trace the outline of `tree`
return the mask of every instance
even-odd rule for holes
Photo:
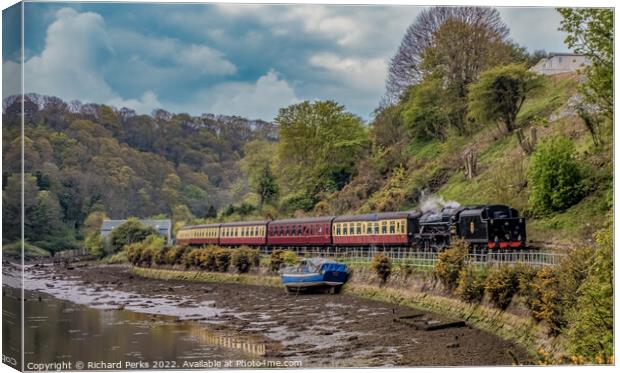
[[[344,107],[333,101],[320,101],[312,102],[306,101],[280,110],[275,120],[280,129],[280,140],[278,144],[277,151],[280,166],[279,173],[286,176],[278,179],[283,180],[287,192],[304,193],[308,198],[312,199],[320,193],[338,190],[344,186],[351,176],[359,157],[368,146],[368,138],[366,130],[360,118],[344,110]]]
[[[386,98],[392,102],[397,101],[410,85],[420,82],[424,78],[425,74],[421,66],[427,48],[431,45],[434,34],[438,31],[447,20],[453,20],[462,21],[469,25],[485,28],[502,40],[506,40],[509,33],[508,27],[504,23],[496,9],[485,7],[434,7],[421,12],[407,30],[396,53],[390,62],[387,84]],[[473,54],[482,45],[478,45],[470,52]]]
[[[441,94],[444,99],[444,107],[450,124],[462,134],[466,134],[469,130],[466,126],[467,104],[467,98],[469,85],[477,80],[482,72],[491,67],[510,61],[512,53],[511,45],[505,42],[501,35],[483,25],[452,19],[448,19],[433,35],[431,44],[425,51],[421,67],[427,76],[433,74],[442,79],[442,85]]]
[[[528,172],[529,184],[531,192],[529,198],[530,204],[535,211],[543,214],[566,209],[579,201],[583,195],[584,189],[582,171],[573,154],[574,149],[571,140],[562,136],[542,142],[533,154]]]
[[[471,84],[469,92],[469,115],[482,123],[491,122],[500,122],[504,124],[506,131],[510,133],[516,126],[517,116],[527,97],[542,86],[542,77],[528,70],[524,65],[510,64],[493,68],[482,73],[478,82]]]
[[[111,252],[115,253],[123,249],[124,246],[134,243],[140,242],[150,235],[157,234],[159,233],[152,227],[146,225],[134,218],[129,218],[128,220],[112,230],[109,235],[109,244]]]
[[[260,199],[260,205],[262,206],[265,202],[269,203],[274,201],[276,199],[279,192],[279,188],[277,184],[274,176],[269,165],[264,165],[262,169],[261,175],[256,186],[256,191],[259,195]]]
[[[558,11],[563,17],[560,30],[569,33],[564,42],[577,53],[586,55],[592,64],[586,68],[587,80],[579,86],[588,103],[596,105],[609,119],[613,119],[613,78],[614,48],[614,9],[594,8],[559,8]]]
[[[404,108],[402,114],[403,119],[408,132],[411,137],[423,140],[437,139],[442,140],[446,138],[449,119],[443,94],[443,83],[441,78],[436,75],[432,75],[427,77],[420,83],[411,87],[406,99],[403,104]]]

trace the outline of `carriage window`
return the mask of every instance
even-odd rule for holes
[[[373,224],[374,230],[374,234],[379,234],[379,224],[380,223],[376,222],[374,223]]]
[[[382,234],[386,234],[387,232],[387,221],[386,223],[385,221],[381,223],[381,232]]]
[[[371,234],[372,232],[372,223],[366,223],[367,228],[366,232],[367,234]]]
[[[395,223],[394,221],[390,221],[389,230],[390,234],[392,234],[396,233],[395,227]]]
[[[341,233],[341,226],[342,225],[338,224],[336,226],[336,235],[340,235]]]
[[[356,226],[356,232],[358,235],[362,233],[362,225],[361,223],[357,223]]]
[[[343,229],[343,235],[348,235],[348,224],[344,224]]]

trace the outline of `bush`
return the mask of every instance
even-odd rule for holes
[[[216,267],[217,271],[222,272],[227,272],[228,268],[230,264],[231,254],[231,249],[218,248],[213,251],[215,258]]]
[[[188,249],[188,246],[182,245],[178,245],[171,248],[167,251],[165,255],[166,263],[170,265],[172,265],[181,264],[182,258]]]
[[[561,136],[541,143],[533,154],[528,172],[530,191],[529,202],[535,212],[545,214],[556,211],[561,211],[579,202],[584,195],[583,171],[574,156],[574,148],[570,139]]]
[[[98,258],[101,258],[105,256],[105,247],[103,238],[99,232],[95,232],[95,233],[88,235],[85,240],[84,245],[86,249],[90,252],[90,254]]]
[[[295,252],[287,250],[288,251],[284,251],[283,256],[283,260],[285,264],[290,265],[294,265],[299,263],[299,258]]]
[[[128,260],[132,265],[138,265],[139,262],[141,257],[142,245],[139,243],[134,243],[132,244],[126,245],[124,248],[125,253]]]
[[[154,263],[158,265],[162,265],[167,264],[167,259],[168,253],[171,249],[170,247],[164,246],[161,249],[156,252],[155,253],[153,259]]]
[[[469,303],[479,303],[483,300],[485,287],[485,273],[480,271],[477,272],[468,266],[464,266],[459,273],[458,284],[454,293],[462,300]]]
[[[231,257],[231,261],[233,266],[241,273],[245,273],[249,271],[251,267],[259,267],[260,257],[257,250],[254,250],[246,246],[241,247],[233,250]]]
[[[489,297],[489,299],[494,306],[502,310],[507,309],[518,290],[518,279],[517,272],[513,266],[502,266],[491,270],[485,282],[485,290]]]
[[[392,264],[389,258],[383,253],[378,253],[372,258],[371,265],[372,268],[380,279],[381,279],[382,283],[385,283],[391,274],[392,270]]]
[[[445,289],[452,291],[457,287],[460,273],[464,267],[468,256],[469,246],[465,240],[455,240],[449,249],[439,253],[437,262],[434,268],[434,275],[441,282]]]
[[[568,323],[567,334],[571,353],[582,357],[591,362],[613,364],[614,348],[614,301],[613,297],[614,263],[613,230],[611,226],[596,233],[595,237],[597,248],[593,256],[593,260],[587,269],[585,278],[578,288],[576,302],[568,313]]]
[[[279,270],[284,263],[284,251],[280,250],[275,250],[270,254],[269,261],[269,268],[271,272],[275,272],[279,271]]]
[[[136,219],[129,219],[111,231],[109,236],[110,242],[110,248],[112,253],[120,251],[124,246],[142,241],[151,235],[156,235],[158,232],[153,228],[143,224]]]

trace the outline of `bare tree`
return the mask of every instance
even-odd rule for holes
[[[509,29],[502,20],[496,8],[478,7],[434,7],[421,12],[416,19],[409,27],[395,55],[391,60],[386,86],[387,90],[385,102],[396,102],[409,86],[420,81],[425,76],[421,66],[425,50],[431,45],[434,33],[449,19],[465,22],[466,24],[485,28],[496,34],[500,40],[507,40]]]

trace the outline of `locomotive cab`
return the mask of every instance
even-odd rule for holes
[[[517,210],[503,205],[489,205],[487,206],[474,206],[466,208],[459,214],[457,226],[458,234],[477,248],[499,249],[514,248],[525,248],[526,242],[525,219],[519,215]]]

